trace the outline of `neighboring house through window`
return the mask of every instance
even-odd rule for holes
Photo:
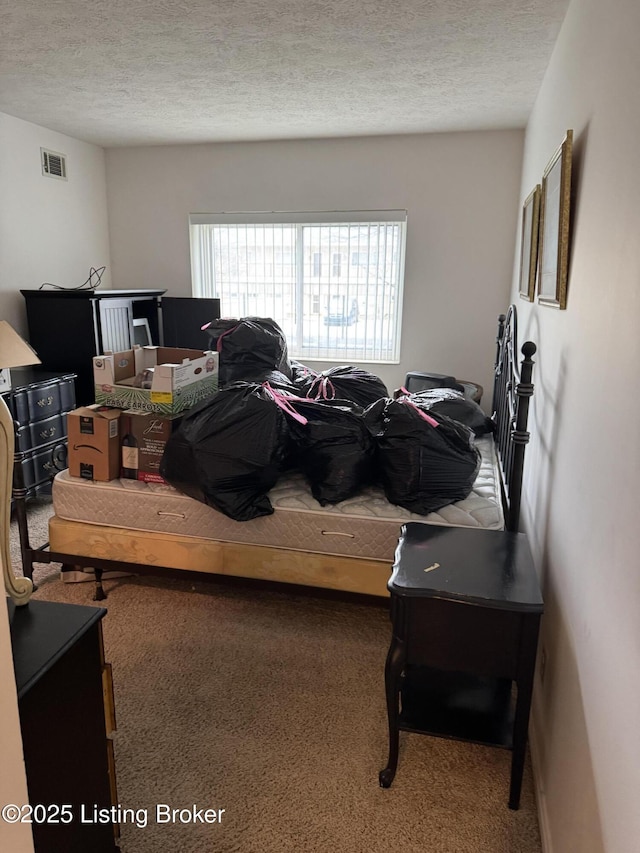
[[[193,296],[220,298],[222,317],[264,316],[274,318],[286,335],[290,355],[299,359],[371,362],[399,362],[406,220],[406,211],[336,211],[267,213],[191,214],[190,231]]]

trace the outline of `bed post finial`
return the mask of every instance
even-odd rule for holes
[[[537,349],[536,345],[531,341],[526,341],[522,346],[521,350],[523,357],[520,367],[520,379],[515,392],[521,397],[531,397],[533,393],[533,386],[531,382],[533,367],[534,363],[532,358]]]

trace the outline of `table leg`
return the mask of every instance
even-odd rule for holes
[[[515,810],[519,809],[523,773],[525,760],[529,718],[533,687],[539,626],[539,616],[523,618],[520,658],[518,664],[519,675],[516,680],[517,694],[513,732],[513,746],[509,802],[509,808]]]
[[[379,783],[381,787],[388,788],[392,783],[396,773],[399,751],[399,709],[400,681],[406,658],[406,648],[404,642],[393,636],[387,656],[385,667],[385,681],[389,734],[389,754],[387,767],[379,772]]]
[[[33,562],[29,537],[29,531],[27,518],[26,501],[26,490],[23,485],[21,465],[16,465],[14,469],[14,486],[12,495],[14,502],[15,515],[18,529],[22,564],[24,576],[32,580],[33,578]]]
[[[94,567],[95,579],[95,589],[94,596],[93,600],[97,601],[101,601],[106,599],[106,594],[103,587],[102,582],[103,568]]]

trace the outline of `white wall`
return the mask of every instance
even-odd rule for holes
[[[191,295],[188,231],[188,214],[195,212],[281,210],[408,209],[408,228],[401,365],[370,367],[392,388],[400,384],[409,369],[422,369],[451,374],[489,386],[494,349],[493,336],[497,315],[506,308],[511,278],[516,230],[523,132],[506,131],[394,137],[113,149],[107,151],[108,200],[114,287],[161,287],[173,295]]]
[[[107,220],[104,152],[99,148],[0,113],[0,318],[8,320],[21,335],[27,335],[26,314],[20,289],[37,288],[45,281],[64,286],[80,285],[88,275],[91,266],[110,265]],[[0,603],[0,788],[0,803],[27,803],[27,797],[6,606]],[[0,821],[0,849],[27,853],[33,849],[30,828],[24,824],[11,825]],[[42,177],[40,163],[40,146],[68,155],[68,182]],[[102,286],[109,285],[110,277],[108,268]]]
[[[525,515],[543,577],[546,608],[541,634],[547,660],[543,684],[538,677],[534,708],[534,754],[548,847],[557,853],[636,853],[640,844],[640,600],[638,499],[640,398],[636,394],[640,330],[640,159],[638,155],[640,68],[640,4],[635,0],[572,0],[526,132],[521,201],[539,180],[546,164],[568,127],[575,131],[573,222],[567,308],[564,312],[519,302],[521,332],[540,343],[534,375],[533,433],[525,487]]]
[[[100,148],[7,115],[0,112],[0,317],[7,320],[23,335],[27,333],[25,304],[19,289],[37,289],[44,281],[69,288],[79,285],[88,277],[91,267],[108,266],[101,287],[108,287],[110,282],[109,238],[107,220],[104,151]],[[40,147],[65,154],[67,158],[68,181],[43,176],[40,163]]]

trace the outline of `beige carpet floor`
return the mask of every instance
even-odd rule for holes
[[[399,771],[390,790],[378,787],[378,771],[386,764],[387,738],[383,669],[390,633],[386,608],[283,591],[146,577],[128,577],[106,581],[104,632],[107,659],[113,664],[118,730],[114,736],[120,805],[149,811],[148,826],[122,825],[122,853],[328,853],[333,850],[360,853],[537,853],[541,850],[530,765],[526,766],[521,809],[508,810],[509,751],[402,733]],[[37,599],[92,605],[92,583],[62,584],[56,567],[40,565],[36,570]],[[157,802],[176,808],[224,808],[219,825],[159,824],[154,820]],[[43,499],[29,504],[32,545],[44,543],[50,503]],[[17,531],[12,527],[12,550],[18,570]],[[64,721],[52,720],[52,734]]]

